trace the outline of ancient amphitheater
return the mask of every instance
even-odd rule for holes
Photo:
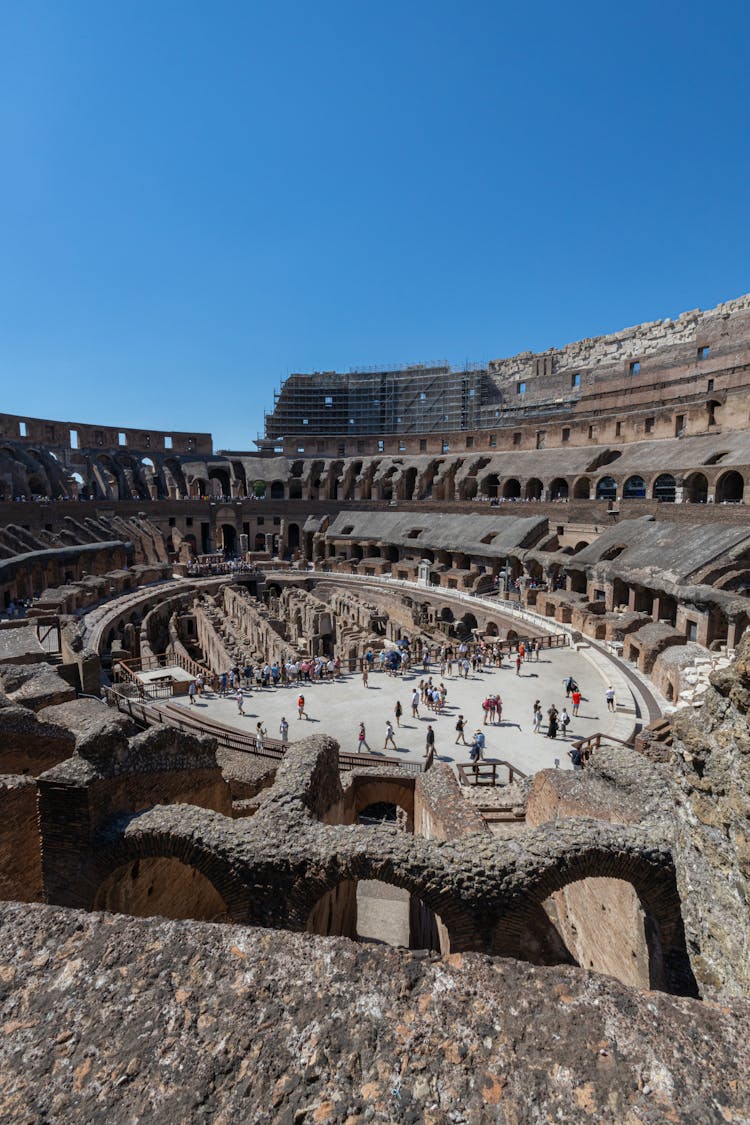
[[[710,310],[458,371],[444,366],[291,375],[280,389],[255,451],[214,451],[212,436],[0,415],[0,802],[1,995],[0,1112],[4,1121],[498,1122],[750,1122],[750,505],[750,296]],[[571,674],[584,690],[572,737],[553,742],[532,728],[532,700],[568,705],[560,681]],[[485,758],[473,767],[454,725],[461,710],[488,735]],[[447,700],[433,711],[418,684],[447,681]],[[481,705],[488,693],[502,694],[505,709],[489,723]],[[399,714],[393,743],[381,750],[382,719]],[[358,721],[379,732],[357,746]]]

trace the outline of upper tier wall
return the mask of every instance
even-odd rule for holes
[[[128,449],[144,452],[170,451],[174,453],[195,454],[213,454],[213,442],[211,433],[187,433],[94,425],[75,422],[59,421],[7,414],[0,414],[0,438],[16,442],[39,443],[59,449]]]

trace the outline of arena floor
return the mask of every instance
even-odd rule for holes
[[[359,723],[364,721],[370,750],[417,763],[424,754],[428,722],[434,726],[438,759],[451,764],[468,761],[468,747],[456,744],[455,720],[460,712],[466,720],[466,742],[484,719],[481,704],[487,693],[499,693],[503,702],[503,723],[482,727],[486,736],[485,760],[504,759],[527,774],[554,766],[557,758],[561,768],[572,768],[566,749],[573,739],[612,729],[615,716],[607,710],[603,674],[586,658],[586,650],[556,649],[542,651],[539,661],[524,662],[519,674],[506,662],[504,666],[469,675],[468,681],[455,676],[443,678],[448,690],[446,707],[440,717],[420,706],[418,720],[411,717],[411,696],[423,673],[392,677],[380,672],[371,672],[367,689],[358,675],[350,674],[336,682],[244,691],[244,716],[239,715],[235,695],[220,697],[207,693],[191,707],[203,710],[211,719],[252,734],[261,719],[269,737],[278,737],[282,715],[288,720],[290,741],[318,732],[333,735],[345,751],[356,752]],[[566,701],[563,680],[570,674],[577,680],[583,695],[579,718],[572,718],[567,739],[560,736],[554,741],[533,732],[532,715],[534,701],[539,698],[545,715],[552,702],[561,710]],[[404,710],[400,727],[395,730],[397,750],[383,750],[386,718],[394,721],[394,706],[399,699]],[[305,697],[308,719],[297,718],[297,699],[301,690]],[[179,706],[190,707],[187,697],[174,699]],[[432,673],[433,683],[440,685],[440,675]]]

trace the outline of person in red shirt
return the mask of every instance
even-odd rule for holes
[[[577,686],[572,692],[571,696],[572,700],[572,713],[574,716],[578,716],[580,703],[582,698],[580,689]]]

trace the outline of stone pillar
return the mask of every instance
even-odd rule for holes
[[[265,533],[265,550],[269,555],[273,556],[273,537],[274,539],[273,533]]]
[[[242,557],[247,554],[249,547],[249,536],[243,532],[239,536],[239,551]]]

